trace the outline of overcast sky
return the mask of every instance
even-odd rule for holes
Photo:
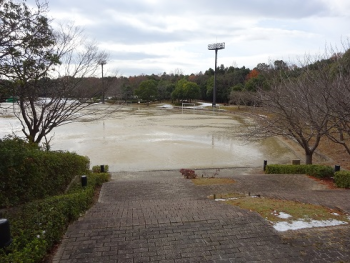
[[[73,22],[84,29],[86,35],[97,42],[101,50],[105,50],[109,55],[109,60],[105,68],[109,75],[115,74],[127,76],[131,75],[173,73],[180,70],[185,74],[203,72],[209,68],[214,68],[215,51],[208,51],[208,44],[219,42],[225,42],[226,48],[218,52],[218,65],[223,64],[227,67],[232,66],[253,68],[259,63],[268,63],[277,59],[288,61],[306,54],[318,54],[324,52],[326,44],[341,47],[341,42],[350,38],[350,0],[199,0],[100,0],[96,1],[88,0],[50,0],[49,5],[49,16],[54,19],[54,23],[64,23]],[[27,4],[34,4],[35,0],[27,0]]]

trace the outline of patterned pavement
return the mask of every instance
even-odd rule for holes
[[[112,180],[103,185],[98,202],[83,216],[70,226],[53,260],[54,263],[96,262],[173,262],[295,262],[350,262],[350,226],[343,226],[284,232],[276,232],[270,224],[256,213],[245,210],[206,198],[211,194],[235,192],[257,194],[264,196],[323,205],[344,210],[350,214],[350,190],[331,189],[304,175],[272,175],[258,174],[248,169],[232,168],[234,169],[221,169],[218,177],[233,178],[237,183],[229,185],[196,186],[189,180],[184,179],[178,171],[121,172],[112,174]],[[215,170],[196,170],[197,174],[213,174]]]

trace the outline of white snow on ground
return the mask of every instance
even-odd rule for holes
[[[276,216],[283,219],[286,219],[292,217],[292,216],[288,214],[283,212],[278,212],[280,213]]]
[[[212,105],[212,103],[210,103],[200,102],[201,105],[197,107],[211,107]]]
[[[173,109],[173,106],[170,104],[164,104],[160,106],[157,107],[161,108],[168,109]]]
[[[225,201],[239,199],[237,198],[230,198],[222,199],[218,198],[214,200],[217,201]]]
[[[348,224],[347,222],[346,222],[333,219],[331,220],[312,220],[308,222],[300,220],[290,222],[279,222],[274,224],[273,227],[278,231],[296,230],[300,229],[317,227],[321,227],[334,226]]]
[[[329,219],[331,220],[312,220],[310,221],[298,220],[290,222],[280,222],[274,223],[270,221],[273,226],[276,230],[281,232],[291,230],[295,230],[308,228],[321,227],[327,227],[341,225],[348,224],[348,222],[338,220],[334,219]],[[272,214],[282,219],[287,219],[291,217],[293,216],[283,212],[279,212],[275,210]],[[226,201],[235,199],[239,199],[237,198],[229,198],[223,199],[217,198],[219,199],[215,199],[215,201]],[[340,215],[337,213],[331,213],[334,215]],[[348,218],[350,219],[350,215]],[[254,197],[256,196],[251,196]]]

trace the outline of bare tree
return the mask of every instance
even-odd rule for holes
[[[274,70],[274,76],[269,76],[270,80],[270,88],[268,91],[260,90],[258,93],[265,111],[267,115],[256,115],[259,125],[255,132],[266,136],[277,135],[281,135],[294,140],[304,149],[306,159],[305,164],[312,164],[312,157],[320,142],[321,138],[327,134],[330,127],[329,122],[330,110],[328,106],[330,98],[330,90],[331,80],[329,76],[329,65],[326,63],[319,63],[311,68],[309,66],[313,61],[307,56],[301,70],[294,67],[290,69],[283,68],[282,70],[279,68]],[[293,71],[298,70],[298,75]]]
[[[238,110],[240,107],[241,106],[255,106],[259,105],[259,102],[257,100],[258,97],[256,96],[255,92],[245,91],[247,90],[244,90],[240,91],[231,91],[230,96],[230,104],[233,104],[238,106]]]
[[[350,153],[350,51],[349,47],[345,53],[333,52],[335,54],[331,57],[334,61],[331,68],[330,73],[333,82],[331,94],[331,100],[329,106],[331,109],[331,122],[332,126],[329,130],[327,135],[329,139],[338,144],[342,145],[346,150],[349,155]]]
[[[6,42],[6,47],[2,42],[1,57],[1,67],[2,75],[12,82],[12,94],[18,97],[18,107],[14,107],[14,111],[22,126],[22,130],[29,142],[39,143],[56,127],[76,120],[86,114],[92,115],[92,112],[84,110],[93,105],[91,98],[102,92],[98,89],[86,89],[83,85],[83,80],[94,75],[99,68],[98,61],[106,59],[106,55],[98,50],[96,44],[87,41],[80,30],[73,26],[62,26],[57,32],[51,28],[45,16],[45,5],[38,4],[35,12],[30,10],[23,4],[3,8],[4,13],[17,10],[18,16],[9,16],[10,21],[5,23],[20,25],[24,19],[27,26],[9,26],[14,29],[10,34],[11,41]]]

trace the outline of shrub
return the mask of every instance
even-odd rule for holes
[[[311,165],[311,167],[309,167],[307,174],[314,177],[321,178],[329,178],[334,176],[334,168],[329,166],[317,165]]]
[[[339,172],[335,172],[334,179],[334,181],[337,187],[346,188],[350,188],[350,172],[348,171],[337,171]]]
[[[44,200],[40,200],[28,203],[13,211],[7,212],[6,216],[11,224],[11,233],[13,240],[10,246],[5,249],[0,249],[0,262],[6,263],[13,262],[41,262],[53,245],[59,241],[65,232],[69,223],[79,218],[80,215],[89,208],[93,201],[95,187],[107,181],[109,177],[108,173],[100,174],[88,174],[88,185],[84,190],[78,182],[70,189],[68,194],[59,196],[50,197]]]
[[[94,173],[101,173],[101,165],[96,165],[92,167],[93,174]],[[107,172],[109,171],[109,167],[108,165],[104,165],[104,172],[108,173]]]
[[[268,174],[305,174],[319,178],[328,178],[333,176],[334,175],[334,171],[332,167],[328,166],[318,165],[267,165],[266,168],[265,173]]]
[[[189,179],[194,179],[198,176],[195,173],[195,171],[190,169],[181,169],[180,172],[184,177],[184,178]]]
[[[74,153],[66,152],[53,152],[40,150],[37,146],[27,143],[21,139],[8,137],[0,141],[0,179],[1,183],[0,190],[0,207],[7,207],[21,204],[46,197],[63,193],[67,186],[76,175],[84,174],[88,171],[89,161],[87,157],[80,156]]]

